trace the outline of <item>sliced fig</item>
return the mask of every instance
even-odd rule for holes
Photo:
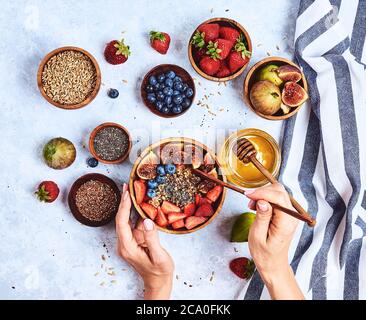
[[[159,162],[159,159],[157,155],[152,151],[150,151],[141,161],[138,166],[136,172],[139,178],[146,180],[154,179],[155,178],[157,174],[156,172],[156,168]]]
[[[296,107],[302,104],[308,99],[308,95],[304,88],[295,82],[286,82],[284,88],[282,92],[282,102],[286,105],[290,107]]]
[[[180,158],[182,154],[181,155],[183,145],[180,143],[168,143],[161,147],[160,154],[161,160],[163,164],[173,163],[174,161]]]
[[[194,169],[198,169],[201,165],[203,161],[203,153],[202,149],[196,146],[190,144],[184,146],[184,151],[187,155],[187,160],[186,164],[191,164]]]
[[[287,64],[280,67],[276,70],[278,77],[285,82],[291,81],[296,82],[300,81],[302,77],[301,71],[298,68]]]
[[[281,109],[283,113],[284,114],[288,114],[290,112],[291,108],[283,103],[281,105]]]
[[[215,168],[215,161],[211,154],[207,152],[204,157],[203,161],[203,165],[201,166],[203,171],[207,173],[211,171]]]

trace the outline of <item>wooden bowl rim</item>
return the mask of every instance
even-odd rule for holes
[[[47,54],[42,60],[39,66],[37,74],[37,84],[40,91],[42,95],[46,100],[46,101],[55,106],[62,109],[69,110],[73,110],[78,109],[84,107],[93,101],[97,95],[100,89],[101,85],[101,72],[97,61],[92,54],[85,50],[81,48],[72,46],[66,46],[55,49]],[[95,68],[96,72],[96,77],[97,77],[95,86],[93,90],[85,100],[77,104],[71,105],[67,105],[56,102],[49,98],[45,92],[43,88],[42,79],[42,74],[45,66],[49,59],[59,53],[63,52],[66,51],[73,51],[80,52],[87,56],[92,62]]]
[[[303,87],[307,93],[308,91],[308,86],[306,78],[302,70],[297,64],[292,61],[285,58],[275,56],[273,57],[268,57],[261,60],[251,67],[247,74],[243,84],[243,92],[244,100],[251,110],[259,116],[268,120],[284,120],[289,118],[295,115],[301,108],[305,102],[296,108],[292,108],[293,110],[287,114],[279,116],[269,115],[265,115],[257,111],[252,104],[249,97],[249,83],[252,77],[258,69],[266,64],[278,62],[282,63],[289,64],[296,67],[301,71]]]
[[[115,217],[117,213],[119,204],[121,200],[121,194],[116,183],[110,178],[102,174],[96,173],[89,173],[82,176],[75,180],[70,189],[68,195],[68,202],[70,210],[75,218],[77,220],[81,223],[88,226],[93,227],[99,227],[107,224],[112,221]],[[73,196],[81,185],[90,180],[95,180],[99,181],[103,183],[107,183],[115,192],[117,197],[117,207],[114,213],[108,218],[104,220],[98,221],[93,221],[88,219],[80,213],[76,205],[75,199]]]
[[[192,77],[187,70],[186,71],[183,67],[173,64],[159,64],[148,71],[145,75],[141,83],[141,97],[145,106],[153,113],[161,117],[166,118],[173,118],[178,117],[184,114],[192,107],[196,93],[196,90],[194,81]],[[177,114],[164,114],[158,111],[147,101],[146,100],[143,94],[146,85],[149,77],[154,74],[158,74],[159,72],[158,70],[164,68],[168,68],[175,69],[174,72],[177,73],[177,68],[180,73],[185,73],[187,77],[191,83],[191,87],[193,90],[193,95],[191,98],[191,105],[182,112],[183,113]]]
[[[150,145],[143,150],[140,155],[136,160],[131,171],[130,176],[129,183],[130,195],[134,206],[136,210],[143,219],[148,218],[140,207],[136,202],[134,191],[133,183],[135,179],[136,175],[136,170],[138,165],[148,152],[155,149],[160,146],[164,144],[171,143],[187,143],[195,145],[203,149],[203,151],[209,152],[214,158],[216,164],[216,168],[221,169],[220,164],[216,155],[212,150],[202,143],[196,140],[190,138],[182,137],[172,137],[170,138],[162,139]],[[192,233],[201,229],[207,226],[214,220],[221,210],[224,203],[225,198],[226,194],[226,188],[223,188],[220,201],[218,202],[217,207],[214,214],[203,224],[197,227],[190,230],[174,230],[163,228],[157,225],[156,226],[158,229],[166,233],[175,234],[187,234]],[[227,182],[225,175],[221,174],[222,181]]]
[[[123,126],[117,123],[111,122],[106,122],[99,125],[95,128],[94,128],[89,137],[89,150],[93,157],[97,159],[100,162],[106,164],[117,164],[121,163],[126,160],[130,153],[132,146],[132,141],[131,136],[128,130]],[[98,131],[108,127],[115,127],[120,129],[124,131],[128,137],[129,144],[126,153],[118,159],[114,160],[105,160],[99,157],[95,150],[94,145],[94,139]]]
[[[211,81],[220,82],[224,82],[232,80],[236,78],[241,75],[249,64],[250,60],[253,55],[253,50],[251,38],[249,34],[245,28],[241,24],[235,20],[228,18],[220,17],[212,18],[205,21],[196,27],[189,39],[188,48],[188,54],[189,60],[194,70],[201,76]],[[209,23],[215,22],[219,22],[222,21],[231,24],[240,30],[244,35],[246,39],[248,45],[248,49],[251,53],[247,63],[232,75],[226,77],[220,78],[208,75],[201,70],[196,63],[193,57],[193,52],[191,42],[193,36],[197,29],[204,24]]]

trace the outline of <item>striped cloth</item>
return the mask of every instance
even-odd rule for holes
[[[289,257],[298,282],[307,299],[366,299],[366,153],[366,0],[301,0],[297,20],[295,38],[295,59],[302,68],[309,83],[310,100],[297,115],[284,123],[282,143],[283,162],[280,175],[280,180],[294,196],[317,220],[317,226],[313,229],[304,224],[299,226],[290,251]],[[256,271],[245,291],[244,299],[267,299],[269,295]]]

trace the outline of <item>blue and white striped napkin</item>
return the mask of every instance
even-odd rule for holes
[[[301,204],[317,219],[317,226],[313,229],[304,224],[300,226],[293,242],[289,257],[297,279],[307,299],[366,299],[366,117],[366,0],[301,0],[297,20],[295,38],[295,58],[304,71],[309,84],[310,100],[297,115],[284,123],[282,144],[283,162],[280,177],[281,181]],[[270,297],[258,274],[256,272],[246,289],[245,299],[265,299]]]

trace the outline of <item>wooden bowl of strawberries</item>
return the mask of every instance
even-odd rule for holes
[[[184,234],[193,232],[203,228],[212,222],[221,209],[225,198],[225,190],[221,187],[192,173],[192,169],[199,169],[220,179],[226,181],[225,177],[220,172],[220,166],[214,153],[201,143],[189,138],[178,137],[165,139],[151,145],[144,150],[135,162],[131,172],[129,186],[132,201],[137,211],[143,219],[148,218],[154,221],[157,227],[164,232],[175,234]]]
[[[191,36],[188,47],[188,56],[193,68],[203,77],[212,81],[222,82],[231,80],[242,74],[249,62],[252,54],[252,45],[250,37],[248,33],[242,25],[235,21],[227,18],[212,18],[200,24]]]

